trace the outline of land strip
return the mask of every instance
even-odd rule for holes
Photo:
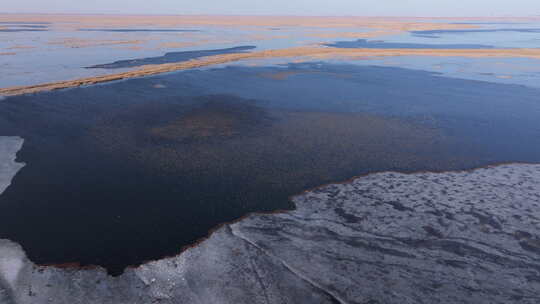
[[[347,49],[313,46],[260,51],[248,53],[238,53],[210,56],[182,62],[156,65],[146,65],[132,71],[79,79],[40,84],[36,85],[0,88],[0,95],[9,96],[34,93],[101,83],[125,79],[155,75],[170,72],[234,62],[247,59],[284,58],[305,57],[315,59],[340,58],[355,59],[373,57],[404,56],[429,56],[452,57],[466,57],[475,58],[490,57],[507,58],[511,57],[540,59],[540,49],[361,49]]]

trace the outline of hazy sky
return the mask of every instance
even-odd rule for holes
[[[1,0],[0,11],[4,12],[83,13],[120,13],[131,14],[136,13],[159,14],[272,14],[305,15],[370,15],[389,16],[393,15],[428,16],[473,16],[540,15],[540,0]]]

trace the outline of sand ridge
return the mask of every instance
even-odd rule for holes
[[[464,24],[454,24],[438,22],[429,22],[420,19],[399,17],[386,18],[376,17],[337,17],[315,16],[260,16],[206,15],[155,15],[151,16],[135,15],[101,15],[23,14],[0,14],[0,22],[10,22],[14,20],[29,22],[48,22],[55,26],[66,28],[78,28],[90,26],[97,26],[101,28],[125,26],[154,26],[163,27],[186,26],[251,26],[274,27],[314,27],[327,28],[360,27],[404,30],[453,29],[474,28],[474,25]]]
[[[259,51],[248,53],[238,53],[210,56],[182,62],[154,65],[145,65],[136,70],[108,75],[85,78],[26,86],[9,87],[0,89],[0,95],[8,96],[33,93],[100,83],[131,78],[147,76],[176,71],[209,66],[248,59],[281,58],[307,57],[313,59],[341,58],[356,59],[370,57],[405,56],[451,56],[477,58],[492,57],[507,58],[511,57],[522,58],[533,58],[540,59],[540,49],[347,49],[328,47],[309,46],[291,48]]]

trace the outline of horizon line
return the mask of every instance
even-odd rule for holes
[[[427,15],[351,15],[345,14],[341,15],[314,15],[292,14],[263,14],[259,13],[247,14],[231,14],[225,13],[221,14],[209,13],[211,14],[195,13],[181,13],[177,14],[153,13],[124,13],[104,12],[100,13],[96,12],[4,12],[0,11],[0,15],[75,15],[90,16],[94,15],[127,16],[201,16],[244,17],[256,16],[265,17],[357,17],[380,18],[400,18],[404,17],[409,18],[429,18],[433,19],[442,18],[516,18],[514,17],[523,18],[539,18],[540,14],[532,15],[463,15],[459,16],[453,15],[444,16],[440,15],[431,16]]]

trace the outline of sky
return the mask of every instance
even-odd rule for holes
[[[194,0],[58,0],[1,0],[0,12],[17,13],[85,13],[144,14],[222,14],[245,15],[253,14],[274,15],[345,15],[368,16],[533,16],[540,16],[540,0]]]

